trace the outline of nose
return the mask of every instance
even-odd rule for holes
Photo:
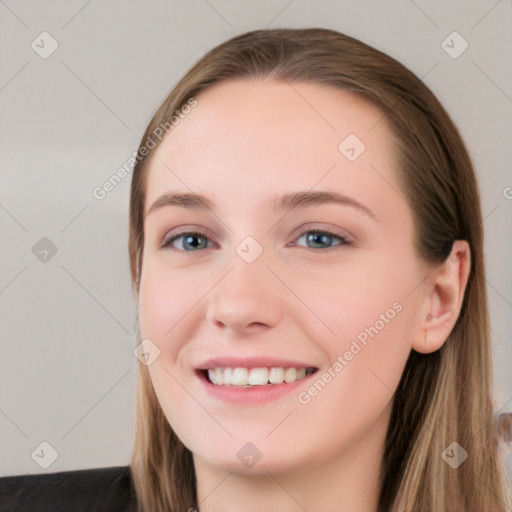
[[[232,331],[240,334],[253,332],[268,329],[279,324],[284,314],[284,287],[268,267],[264,257],[260,256],[255,262],[248,263],[235,253],[229,261],[224,277],[217,283],[207,295],[208,299],[206,318],[215,328]]]

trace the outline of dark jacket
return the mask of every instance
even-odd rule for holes
[[[129,466],[119,466],[117,467],[99,468],[49,473],[8,476],[0,478],[0,511],[5,512],[136,512],[135,492],[133,488]]]

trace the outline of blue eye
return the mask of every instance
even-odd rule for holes
[[[329,231],[322,230],[318,230],[306,229],[298,239],[299,240],[304,237],[306,237],[306,243],[312,243],[313,247],[308,245],[309,248],[329,248],[333,246],[344,245],[349,245],[350,243],[345,237],[337,235]],[[340,242],[332,244],[333,240],[337,240]]]
[[[187,252],[191,252],[184,248],[185,247],[192,247],[193,250],[201,249],[205,249],[205,244],[200,241],[198,244],[197,240],[209,240],[205,234],[200,232],[186,232],[171,238],[163,243],[162,247],[169,248],[174,248],[174,241],[182,240],[182,248],[178,249]]]
[[[194,252],[198,250],[204,249],[210,246],[210,241],[207,235],[201,232],[184,232],[168,239],[162,243],[162,248],[176,249],[183,252]],[[346,238],[329,231],[314,229],[305,229],[297,239],[298,241],[306,236],[307,247],[313,249],[327,249],[336,246],[347,246],[352,243]],[[332,243],[337,240],[337,243]],[[296,245],[294,242],[292,245]]]

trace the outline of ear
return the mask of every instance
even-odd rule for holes
[[[426,278],[422,286],[423,293],[419,310],[420,315],[418,331],[413,340],[412,349],[421,353],[431,353],[441,348],[452,330],[460,313],[471,265],[471,256],[469,244],[463,240],[456,240],[453,244],[450,256]]]

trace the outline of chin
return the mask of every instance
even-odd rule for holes
[[[246,475],[262,475],[284,473],[292,471],[297,468],[302,467],[314,458],[314,454],[301,453],[297,447],[307,446],[307,441],[300,442],[289,439],[289,443],[284,443],[282,439],[265,439],[265,436],[247,436],[242,437],[238,436],[228,439],[216,440],[210,438],[209,442],[192,443],[184,443],[193,454],[195,461],[223,471]]]
[[[215,454],[207,453],[203,455],[194,455],[194,459],[199,458],[205,464],[226,472],[248,476],[268,476],[268,473],[274,475],[291,472],[303,466],[305,462],[300,460],[300,457],[296,457],[290,458],[290,454],[285,452],[261,453],[261,458],[252,461],[248,460],[246,454],[246,462],[244,462],[244,456],[238,457],[236,451],[231,455],[221,454]]]

